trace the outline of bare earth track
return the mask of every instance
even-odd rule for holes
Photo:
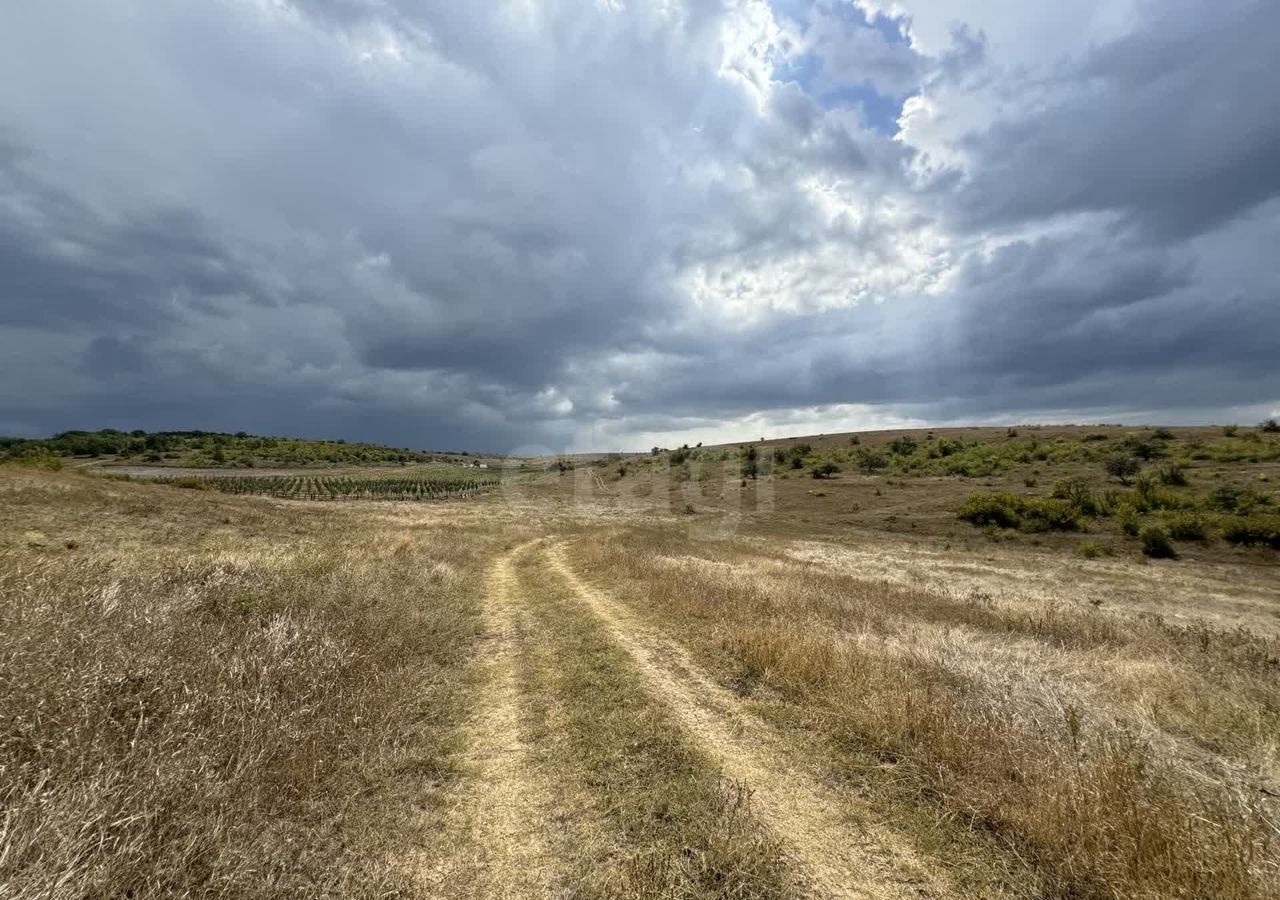
[[[550,800],[538,780],[532,777],[532,750],[522,735],[516,661],[520,628],[519,587],[513,563],[532,543],[523,544],[499,556],[488,578],[484,609],[484,627],[489,648],[480,674],[479,703],[467,726],[467,750],[461,764],[469,789],[464,790],[449,815],[452,824],[469,835],[463,859],[450,859],[425,871],[421,877],[437,895],[453,897],[501,898],[550,896],[556,870],[543,838],[545,830],[541,825],[550,808]]]

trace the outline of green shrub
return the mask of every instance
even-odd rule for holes
[[[1223,435],[1227,437],[1235,437],[1238,432],[1238,426],[1233,424],[1223,426],[1222,431]]]
[[[1123,444],[1129,455],[1144,461],[1151,461],[1164,455],[1166,449],[1154,437],[1131,435],[1124,439]]]
[[[958,512],[958,517],[977,526],[993,526],[1018,529],[1030,532],[1040,532],[1052,530],[1075,530],[1079,528],[1078,514],[1070,503],[1062,500],[1028,497],[1006,492],[987,493],[977,492],[969,496]]]
[[[1152,433],[1152,437],[1158,440],[1162,440],[1166,441],[1175,439],[1174,433],[1169,429],[1165,427],[1158,427]]]
[[[1115,515],[1121,530],[1124,534],[1131,536],[1138,536],[1140,528],[1140,519],[1137,511],[1132,505],[1125,503],[1117,506]]]
[[[1173,546],[1169,533],[1162,525],[1149,525],[1141,530],[1139,537],[1142,545],[1142,551],[1146,556],[1154,558],[1177,558],[1177,553]]]
[[[53,453],[42,447],[29,447],[21,455],[9,461],[22,466],[44,469],[51,471],[57,471],[63,468],[63,461],[57,454]]]
[[[811,470],[811,476],[815,479],[822,479],[829,478],[840,471],[840,467],[832,461],[826,461],[814,465]]]
[[[1015,528],[1021,524],[1025,498],[1009,493],[973,493],[968,497],[958,513],[958,517],[977,526],[993,526]]]
[[[1108,475],[1116,479],[1122,484],[1126,484],[1141,471],[1141,462],[1133,456],[1121,454],[1110,457],[1104,461],[1104,469]]]
[[[1169,486],[1185,486],[1189,483],[1184,467],[1174,464],[1159,469],[1158,476],[1162,484]]]
[[[1280,433],[1280,423],[1274,418],[1270,418],[1260,424],[1259,427],[1260,431],[1267,433]]]
[[[1215,489],[1207,497],[1205,502],[1209,509],[1220,512],[1246,514],[1260,507],[1267,506],[1271,498],[1252,487],[1233,484],[1224,484]]]
[[[918,448],[918,443],[912,436],[901,436],[889,442],[887,445],[888,450],[891,454],[899,456],[908,456],[914,453]]]
[[[1079,514],[1091,516],[1097,515],[1101,513],[1100,505],[1096,499],[1087,481],[1078,477],[1074,477],[1056,481],[1051,495],[1054,499],[1066,500]]]
[[[886,468],[889,463],[887,456],[881,451],[866,447],[858,447],[854,455],[854,460],[857,467],[867,474]]]
[[[1094,501],[1097,506],[1099,515],[1108,516],[1116,514],[1121,507],[1132,506],[1131,495],[1126,491],[1114,489],[1107,489],[1094,496]]]
[[[1174,510],[1192,508],[1197,504],[1193,498],[1170,491],[1161,489],[1157,478],[1144,475],[1135,480],[1133,490],[1126,493],[1118,492],[1119,502],[1132,506],[1137,512],[1145,513],[1162,510]]]
[[[1238,516],[1224,517],[1221,522],[1224,539],[1233,544],[1255,546],[1267,546],[1280,551],[1280,516],[1272,515],[1268,516]]]
[[[931,459],[944,458],[952,456],[960,452],[964,449],[964,445],[961,441],[947,438],[942,438],[937,440],[928,447],[928,455]]]
[[[1041,532],[1053,530],[1064,531],[1077,531],[1080,525],[1077,511],[1069,502],[1055,499],[1028,499],[1020,527],[1022,531]]]
[[[1106,546],[1094,540],[1085,540],[1077,549],[1078,554],[1082,557],[1088,559],[1095,559],[1104,556],[1112,555],[1110,549]]]
[[[1223,484],[1211,491],[1205,499],[1206,506],[1210,509],[1222,512],[1235,512],[1239,501],[1239,487],[1232,484]]]
[[[1168,529],[1172,538],[1176,540],[1190,540],[1201,541],[1207,538],[1207,526],[1203,518],[1194,513],[1181,513],[1168,519]]]

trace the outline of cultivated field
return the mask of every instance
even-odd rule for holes
[[[410,471],[271,474],[303,488],[230,493],[249,474],[188,476],[173,485],[107,478],[94,469],[0,468],[0,897],[809,898],[1267,898],[1280,896],[1280,560],[1271,531],[1280,508],[1280,435],[1259,428],[1154,430],[1092,427],[841,435],[620,457],[509,460],[502,472],[449,474],[486,482],[478,491],[351,490],[344,502],[313,502],[313,484],[414,478]]]

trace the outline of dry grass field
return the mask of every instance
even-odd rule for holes
[[[86,469],[0,468],[0,898],[308,897],[497,898],[1266,898],[1280,896],[1280,556],[1265,531],[1280,510],[1280,437],[1260,430],[1110,428],[924,431],[827,437],[641,455],[508,461],[522,473],[486,495],[434,502],[311,502],[107,479]],[[1143,472],[1120,483],[1104,466],[1118,454],[1139,457]],[[1172,557],[1150,535],[1169,537]]]

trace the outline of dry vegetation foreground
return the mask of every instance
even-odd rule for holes
[[[1280,591],[1265,556],[1156,564],[1126,557],[1086,561],[1050,546],[966,545],[939,527],[937,536],[878,533],[821,516],[807,529],[801,494],[717,529],[713,512],[670,511],[599,493],[571,504],[555,486],[440,503],[315,503],[242,496],[7,467],[0,470],[0,898],[214,897],[653,898],[1266,898],[1280,895]]]

